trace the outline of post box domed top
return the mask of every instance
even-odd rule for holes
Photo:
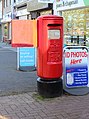
[[[63,17],[55,15],[41,15],[43,16],[39,16],[37,19],[37,20],[42,19],[63,19]]]

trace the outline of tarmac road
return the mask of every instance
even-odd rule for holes
[[[37,84],[35,83],[37,83],[36,79],[37,79],[36,71],[29,72],[25,72],[17,70],[17,54],[16,49],[11,47],[10,45],[5,45],[7,44],[0,43],[0,95],[8,95],[14,93],[16,93],[14,94],[25,92],[38,90],[35,88],[37,88]]]

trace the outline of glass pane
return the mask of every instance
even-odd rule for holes
[[[86,7],[85,9],[81,9],[68,11],[63,11],[62,14],[63,12],[64,22],[64,43],[67,45],[84,45],[84,43],[86,39]],[[87,24],[87,30],[89,26],[89,21]],[[89,11],[89,8],[88,9]],[[88,17],[88,14],[87,15]]]

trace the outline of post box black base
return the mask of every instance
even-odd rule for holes
[[[50,98],[62,96],[63,92],[63,88],[62,79],[61,78],[57,79],[53,80],[55,79],[51,80],[46,80],[39,78],[37,79],[37,83],[38,93],[42,96],[48,98]]]

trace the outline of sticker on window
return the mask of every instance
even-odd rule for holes
[[[53,39],[58,40],[56,39],[60,39],[60,30],[58,30],[50,29],[52,30],[48,30],[48,38],[49,40]]]

